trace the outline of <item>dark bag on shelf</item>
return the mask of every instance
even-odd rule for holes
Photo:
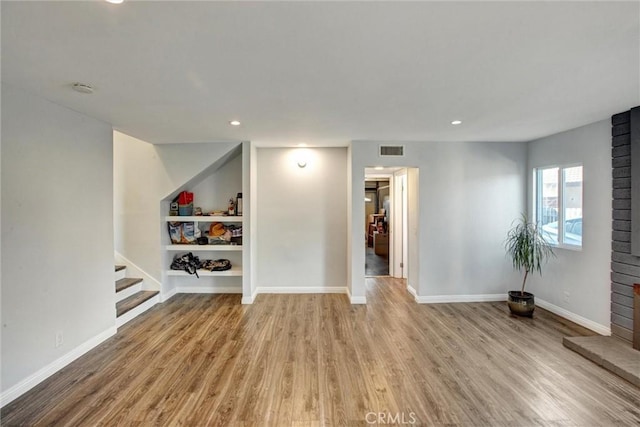
[[[215,260],[203,260],[199,268],[211,271],[225,271],[231,269],[232,267],[230,260],[226,259],[219,259]]]
[[[198,267],[200,266],[200,262],[199,258],[191,253],[188,253],[180,255],[175,255],[172,263],[170,268],[173,270],[181,270],[185,271],[190,274],[195,274],[199,278],[197,271]]]

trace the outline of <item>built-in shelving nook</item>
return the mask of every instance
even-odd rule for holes
[[[243,201],[248,195],[248,174],[244,166],[248,161],[248,149],[243,150],[243,146],[247,143],[240,144],[225,154],[200,173],[168,195],[161,202],[161,246],[163,288],[167,294],[182,293],[243,293],[243,280],[247,280],[248,254],[245,250],[248,246],[248,212],[243,209],[242,215],[230,216],[225,215],[179,216],[170,215],[170,205],[180,192],[187,191],[194,194],[193,206],[201,208],[203,213],[227,210],[229,199],[236,200],[237,193],[243,193]],[[237,228],[242,227],[242,236],[234,235],[233,244],[176,244],[171,241],[167,227],[170,222],[193,223],[196,229],[200,229],[202,238],[206,236],[212,223],[221,223],[226,227]],[[219,271],[198,270],[199,278],[184,271],[170,269],[174,256],[190,252],[202,260],[229,259],[233,267],[229,270]]]

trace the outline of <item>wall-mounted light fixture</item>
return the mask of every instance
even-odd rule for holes
[[[296,150],[295,160],[299,168],[304,168],[307,166],[309,155],[308,150],[304,148],[301,148]]]

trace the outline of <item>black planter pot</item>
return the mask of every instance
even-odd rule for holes
[[[508,291],[508,305],[510,310],[512,314],[520,316],[532,317],[535,307],[535,302],[534,295],[530,293],[526,292],[522,293],[521,291]]]

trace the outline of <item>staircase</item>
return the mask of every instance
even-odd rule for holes
[[[153,291],[143,290],[143,279],[126,277],[126,266],[122,265],[115,265],[116,316],[116,326],[120,327],[152,307],[159,302],[159,291]]]

